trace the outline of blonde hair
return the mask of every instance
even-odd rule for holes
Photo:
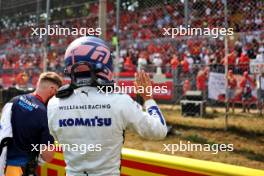
[[[63,79],[58,74],[54,72],[46,72],[42,73],[39,77],[39,80],[38,81],[40,84],[45,82],[49,82],[55,84],[59,87],[61,87],[63,83]]]

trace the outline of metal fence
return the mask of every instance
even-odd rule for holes
[[[251,1],[243,0],[205,0],[199,1],[195,0],[167,1],[151,0],[140,1],[132,0],[110,0],[80,1],[74,3],[59,1],[51,1],[50,8],[45,12],[47,1],[40,1],[39,11],[32,12],[30,20],[26,20],[20,15],[20,23],[13,21],[14,17],[8,17],[1,13],[1,24],[2,28],[0,35],[0,61],[1,73],[15,75],[13,70],[17,70],[17,73],[26,71],[33,81],[33,75],[38,75],[45,67],[43,60],[47,60],[47,69],[63,73],[63,54],[67,45],[78,36],[66,35],[43,36],[43,38],[30,35],[32,25],[42,27],[46,25],[73,28],[89,27],[94,28],[100,26],[105,33],[106,40],[110,43],[116,57],[115,62],[116,71],[128,73],[132,73],[143,68],[155,75],[157,67],[161,67],[162,73],[166,74],[168,79],[173,81],[174,102],[181,102],[187,90],[202,90],[208,106],[218,106],[228,105],[235,101],[246,106],[243,95],[243,86],[239,85],[243,77],[244,72],[248,71],[254,84],[247,80],[244,86],[252,88],[251,104],[260,104],[262,100],[260,90],[264,87],[259,74],[249,69],[250,65],[260,65],[264,63],[263,54],[264,49],[263,42],[264,35],[263,16],[264,2],[255,0]],[[219,29],[232,28],[232,35],[223,35],[218,33],[177,35],[173,36],[164,34],[167,29],[179,28],[181,26],[186,28]],[[236,91],[230,90],[229,75],[230,70],[238,77]],[[213,93],[209,82],[217,79],[222,79],[218,82],[224,90],[217,90]],[[49,10],[50,18],[46,19]],[[237,92],[237,98],[232,101]],[[226,106],[226,110],[230,109]],[[256,105],[251,106],[256,108]]]
[[[229,104],[233,108],[235,103],[237,107],[242,107],[243,111],[253,108],[258,109],[261,113],[263,106],[263,101],[261,96],[264,89],[263,83],[259,73],[249,70],[250,65],[256,64],[263,68],[263,40],[264,36],[263,15],[263,2],[257,1],[218,0],[206,1],[185,0],[183,1],[148,1],[132,3],[123,8],[120,13],[120,45],[121,64],[125,67],[121,68],[126,70],[133,69],[127,65],[131,59],[133,64],[144,64],[142,58],[146,60],[147,64],[158,65],[162,59],[163,65],[167,65],[173,75],[174,89],[174,102],[179,102],[183,99],[187,90],[201,90],[203,93],[208,106],[221,106],[226,105],[226,128],[228,124],[227,120],[229,109]],[[212,35],[176,35],[175,37],[164,35],[164,28],[169,29],[178,28],[181,26],[188,28],[208,28],[212,30],[214,28],[222,28],[226,29],[231,28],[233,35],[220,35],[216,37]],[[232,85],[230,78],[231,72],[236,75],[236,85]],[[247,78],[243,76],[245,71],[252,75]],[[219,84],[221,91],[214,86],[209,83]]]

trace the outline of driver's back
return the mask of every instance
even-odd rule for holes
[[[141,106],[132,100],[128,95],[114,94],[104,94],[98,93],[96,88],[92,87],[82,87],[75,90],[73,94],[70,97],[61,99],[55,97],[50,100],[48,106],[48,116],[49,128],[53,136],[64,148],[64,156],[66,164],[66,173],[71,176],[88,173],[90,175],[120,175],[120,154],[123,141],[124,130],[129,126],[140,134],[141,136],[152,139],[161,139],[165,137],[167,132],[165,121],[155,101],[149,100],[145,102],[145,106],[147,107],[148,113],[143,112]]]

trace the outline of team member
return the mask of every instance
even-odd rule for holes
[[[54,142],[53,138],[49,132],[47,118],[47,112],[46,105],[50,98],[56,94],[57,90],[62,84],[62,80],[56,73],[52,72],[47,72],[41,74],[38,81],[36,89],[34,93],[27,94],[18,96],[14,98],[8,103],[7,103],[3,109],[1,121],[1,125],[2,127],[1,131],[0,139],[2,138],[2,145],[7,137],[12,137],[8,144],[7,149],[5,176],[26,176],[35,174],[35,170],[37,165],[37,160],[39,153],[38,149],[34,149],[34,147],[40,144],[47,145]],[[45,161],[49,161],[53,156],[53,152],[45,151],[40,155]],[[2,163],[2,167],[4,167],[5,158],[4,154],[6,153],[2,152],[1,159]],[[1,136],[1,135],[6,134],[6,136]]]
[[[143,112],[141,106],[131,99],[128,95],[122,94],[107,94],[97,90],[102,89],[108,89],[113,84],[112,79],[112,60],[109,48],[103,40],[95,37],[81,37],[72,42],[66,50],[65,57],[66,70],[70,73],[71,79],[71,85],[65,89],[59,90],[57,97],[52,98],[49,102],[48,107],[48,120],[50,132],[59,143],[63,145],[74,146],[87,146],[87,152],[81,154],[80,151],[72,150],[68,150],[64,151],[64,157],[66,164],[66,172],[67,176],[94,175],[120,175],[120,156],[122,145],[124,141],[124,131],[127,127],[131,127],[141,136],[150,139],[163,139],[167,133],[167,129],[165,120],[158,106],[150,95],[143,93],[141,95],[145,102],[144,104],[147,112]],[[145,88],[152,85],[149,77],[145,72],[141,72],[136,75],[136,87]]]

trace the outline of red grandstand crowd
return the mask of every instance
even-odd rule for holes
[[[150,71],[155,71],[156,66],[161,66],[164,73],[170,75],[175,70],[179,68],[181,73],[177,76],[184,77],[194,77],[195,82],[200,82],[196,80],[203,80],[199,71],[203,65],[223,65],[228,64],[233,71],[241,74],[245,71],[249,71],[249,65],[251,61],[259,60],[263,62],[263,49],[264,29],[263,2],[259,1],[244,0],[239,2],[232,0],[228,1],[229,15],[228,19],[229,23],[229,27],[233,27],[236,35],[229,41],[230,53],[226,59],[224,56],[224,43],[223,38],[213,39],[209,37],[185,37],[174,39],[167,38],[163,34],[163,28],[174,27],[184,23],[184,4],[180,1],[164,5],[154,6],[142,9],[136,9],[132,11],[126,10],[121,11],[120,16],[120,33],[121,55],[118,62],[119,70],[124,73],[133,73],[138,69],[144,67]],[[43,68],[43,57],[44,39],[31,35],[32,31],[30,26],[26,26],[31,22],[27,22],[21,26],[18,24],[7,24],[0,32],[0,69],[2,73],[6,70],[15,70],[15,74],[27,70],[27,75],[38,74]],[[209,0],[207,1],[190,1],[189,22],[192,27],[224,27],[224,3],[220,0]],[[54,35],[49,37],[48,50],[48,69],[63,72],[63,53],[64,49],[72,40],[79,36],[58,36]],[[97,23],[98,4],[93,4],[89,7],[90,12],[88,17],[67,19],[59,21],[53,21],[51,24],[69,28],[74,27],[78,28],[83,27],[94,27]],[[115,15],[114,6],[110,3],[108,4],[107,29],[107,41],[111,41],[116,34]],[[204,87],[199,83],[195,83],[197,88]]]

